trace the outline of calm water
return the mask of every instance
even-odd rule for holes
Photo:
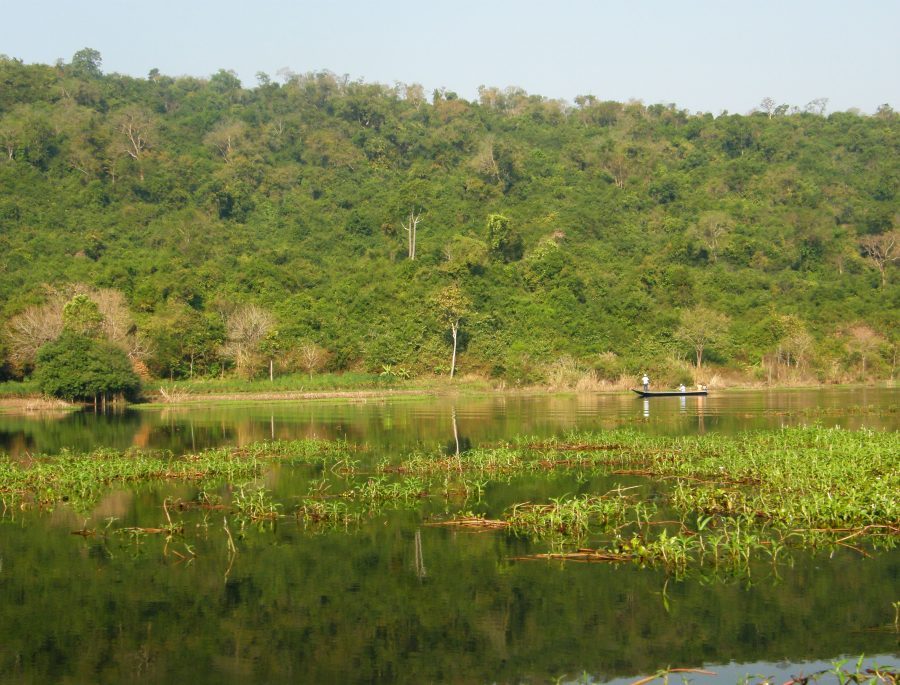
[[[94,682],[199,683],[516,683],[629,681],[667,666],[710,668],[718,677],[692,676],[695,682],[734,682],[747,672],[782,677],[815,671],[842,655],[875,655],[875,661],[897,665],[899,648],[892,603],[900,599],[900,554],[893,552],[866,559],[852,552],[795,556],[793,566],[754,568],[750,579],[694,577],[667,580],[664,572],[633,567],[514,561],[515,557],[536,550],[530,541],[502,534],[462,532],[422,525],[427,516],[454,509],[455,503],[427,502],[420,509],[379,515],[356,530],[310,534],[289,517],[272,527],[245,527],[230,519],[239,553],[229,556],[221,513],[183,512],[186,534],[168,546],[158,536],[137,541],[121,534],[84,539],[70,532],[83,526],[156,526],[163,523],[162,501],[166,496],[195,497],[190,485],[164,490],[147,488],[112,492],[86,517],[64,507],[48,513],[8,511],[0,522],[0,683]],[[136,411],[109,418],[82,414],[55,419],[0,416],[0,446],[15,457],[98,446],[162,448],[180,452],[205,446],[304,436],[344,437],[367,448],[362,460],[376,461],[414,449],[449,450],[494,442],[519,434],[552,435],[572,430],[630,426],[660,435],[737,430],[804,423],[899,430],[898,390],[840,391],[745,393],[698,398],[657,398],[647,401],[625,396],[517,397],[279,404]],[[497,513],[512,502],[609,489],[609,478],[581,480],[563,475],[538,481],[523,479],[488,487],[482,509]],[[288,512],[308,487],[309,475],[283,466],[267,474],[265,482]]]
[[[260,440],[311,437],[342,438],[383,451],[429,448],[456,443],[480,445],[522,434],[541,436],[562,434],[573,429],[612,429],[624,426],[638,427],[650,433],[674,435],[715,431],[731,433],[743,430],[815,423],[849,428],[900,429],[900,389],[829,389],[812,391],[739,392],[700,397],[642,399],[631,394],[551,396],[502,396],[459,398],[289,402],[129,410],[122,414],[102,416],[84,412],[55,416],[21,417],[0,414],[0,450],[14,456],[39,453],[52,454],[64,448],[88,451],[97,447],[166,449],[181,453],[213,446],[243,444]]]

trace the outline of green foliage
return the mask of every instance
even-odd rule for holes
[[[113,345],[71,332],[66,332],[58,339],[42,347],[38,354],[36,375],[41,392],[70,401],[90,401],[97,398],[119,395],[132,396],[139,390],[140,383],[125,353]]]
[[[511,221],[508,217],[498,214],[490,214],[487,220],[487,242],[491,257],[506,262],[521,260],[524,248],[523,240],[520,234],[511,227]]]
[[[103,317],[97,304],[86,295],[78,294],[63,306],[63,320],[64,330],[77,336],[96,337],[103,322]]]
[[[440,91],[428,102],[418,88],[349,82],[327,72],[291,75],[282,86],[266,78],[251,90],[225,69],[205,80],[152,73],[147,80],[102,73],[100,53],[86,48],[60,69],[0,57],[0,247],[4,255],[0,286],[4,323],[48,299],[48,289],[77,284],[119,291],[133,315],[134,352],[157,377],[186,378],[263,370],[255,358],[242,365],[226,346],[225,320],[240,307],[252,304],[270,312],[279,333],[276,371],[291,371],[291,358],[310,340],[328,351],[330,370],[370,370],[399,364],[417,376],[444,364],[443,331],[428,306],[450,277],[461,282],[472,300],[466,368],[515,380],[542,380],[541,369],[564,354],[589,367],[599,352],[612,351],[623,374],[640,364],[678,369],[668,358],[686,350],[672,346],[678,311],[701,305],[730,317],[729,340],[711,350],[710,362],[737,375],[777,352],[779,342],[758,328],[772,314],[797,316],[814,343],[802,372],[839,381],[892,373],[892,353],[879,348],[860,357],[843,330],[861,324],[888,336],[900,302],[896,260],[879,261],[861,250],[863,240],[896,232],[900,116],[887,106],[874,115],[797,113],[772,105],[765,116],[690,114],[668,105],[622,104],[579,95],[572,107],[515,89],[483,88],[477,103]],[[72,301],[66,327],[93,335],[97,315]],[[409,214],[420,218],[414,261],[407,258]],[[22,365],[4,364],[5,375],[23,374]]]

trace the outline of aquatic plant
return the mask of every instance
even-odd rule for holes
[[[233,493],[231,504],[236,515],[240,518],[256,521],[274,520],[279,517],[278,511],[281,507],[281,504],[273,501],[270,494],[262,485],[243,484]]]

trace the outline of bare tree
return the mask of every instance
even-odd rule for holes
[[[274,325],[275,321],[270,313],[258,306],[250,304],[238,308],[229,315],[226,320],[226,340],[223,351],[225,355],[233,359],[238,373],[244,375],[252,373],[252,365],[260,345]]]
[[[501,181],[500,168],[496,157],[494,140],[492,136],[488,136],[481,143],[478,153],[473,159],[471,163],[474,170],[485,177],[497,182]]]
[[[824,116],[829,99],[824,97],[816,98],[805,105],[805,111],[820,116]]]
[[[135,108],[129,108],[123,112],[118,121],[118,130],[124,137],[122,152],[135,160],[138,166],[140,181],[144,180],[143,162],[151,145],[151,139],[155,127],[155,123],[151,115],[142,110]]]
[[[765,97],[760,103],[760,107],[763,111],[767,113],[769,119],[773,118],[775,112],[776,106],[776,102],[773,98],[769,97]]]
[[[860,239],[860,247],[863,254],[876,266],[881,276],[881,289],[886,288],[886,264],[900,260],[900,231],[894,230],[883,234],[865,236]]]
[[[421,219],[421,212],[417,213],[413,210],[411,210],[406,223],[401,223],[401,227],[408,233],[408,256],[410,260],[414,260],[416,253],[416,240],[417,226]]]
[[[240,121],[226,121],[219,124],[218,126],[205,136],[204,141],[221,155],[227,165],[233,161],[233,158],[236,148],[245,135],[246,131],[246,125]]]
[[[63,331],[63,311],[65,299],[55,294],[43,305],[30,306],[12,318],[7,324],[6,333],[10,360],[17,369],[21,371],[34,364],[38,350],[45,344],[57,339]]]
[[[98,315],[97,334],[126,351],[133,364],[143,360],[149,352],[147,342],[138,332],[123,294],[113,289],[96,289],[80,284],[73,284],[60,289],[47,288],[47,299],[44,304],[30,307],[13,317],[7,325],[6,336],[9,343],[11,360],[19,370],[33,364],[38,350],[44,344],[57,339],[62,333],[65,321],[64,314],[66,304],[78,297],[91,303]]]
[[[729,217],[725,212],[719,211],[710,211],[702,214],[698,222],[698,233],[709,249],[713,262],[716,262],[719,248],[719,242],[722,237],[728,233],[731,227],[731,221]]]
[[[862,324],[858,324],[847,329],[849,348],[860,355],[862,377],[865,379],[867,371],[867,362],[869,358],[885,341],[880,335],[867,325]]]
[[[627,157],[621,151],[611,150],[605,150],[602,156],[602,163],[604,170],[612,176],[615,186],[620,189],[624,189],[631,166]]]
[[[299,351],[299,361],[301,368],[309,374],[310,378],[312,378],[313,373],[317,372],[323,368],[328,358],[328,351],[315,343],[309,342],[301,347]]]

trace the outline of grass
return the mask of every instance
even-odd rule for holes
[[[23,397],[28,397],[40,394],[40,390],[36,381],[31,379],[21,381],[7,381],[0,383],[0,398]]]
[[[189,380],[179,380],[173,384],[165,381],[159,381],[165,387],[174,386],[183,392],[191,394],[211,394],[253,392],[309,392],[341,390],[375,389],[393,387],[394,383],[375,374],[347,372],[342,374],[293,374],[276,376],[272,382],[268,378],[248,380],[237,378],[200,378]]]

